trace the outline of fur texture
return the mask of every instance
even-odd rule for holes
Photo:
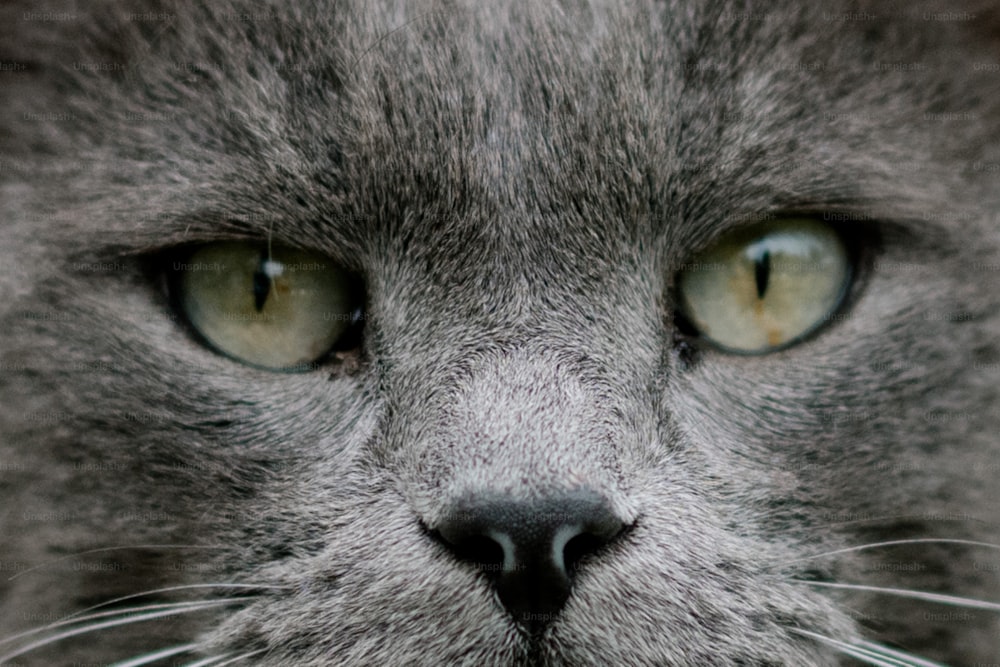
[[[864,637],[955,666],[998,661],[1000,629],[995,612],[818,585],[837,581],[1000,601],[1000,552],[943,540],[816,555],[888,540],[961,539],[998,544],[1000,264],[1000,20],[987,5],[765,2],[527,2],[315,0],[286,3],[93,2],[74,5],[0,4],[0,498],[0,639],[118,597],[180,585],[241,583],[257,589],[198,588],[137,598],[131,604],[245,596],[231,605],[78,635],[16,658],[14,664],[104,663],[196,641],[188,657],[253,653],[245,665],[842,665],[849,658],[809,632],[852,644]],[[263,238],[321,252],[363,276],[367,291],[363,349],[355,360],[296,375],[261,371],[217,355],[191,336],[164,296],[156,258],[181,244]],[[721,233],[765,216],[805,213],[863,232],[865,250],[848,309],[803,343],[761,357],[726,355],[684,335],[675,324],[674,276],[683,263]],[[598,490],[633,528],[586,564],[559,619],[533,640],[516,631],[482,577],[427,535],[457,497],[498,492],[529,501],[579,484]]]

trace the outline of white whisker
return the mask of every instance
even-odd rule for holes
[[[859,644],[853,644],[822,635],[807,630],[791,628],[791,632],[814,639],[819,642],[835,648],[843,654],[848,655],[868,664],[878,667],[948,667],[943,664],[926,660],[922,658],[891,649],[872,642],[863,642]]]
[[[198,660],[197,661],[185,664],[183,667],[211,667],[232,656],[232,653],[228,653],[220,656],[214,656]]]
[[[44,562],[29,568],[20,571],[6,579],[10,581],[39,569],[47,567],[64,561],[82,556],[113,551],[139,549],[197,549],[222,550],[231,548],[224,545],[187,545],[165,544],[147,544],[143,545],[126,545],[93,549],[83,551],[67,555],[59,558]]]
[[[125,608],[91,614],[84,616],[73,615],[55,622],[0,639],[0,645],[33,635],[60,627],[108,617],[121,616],[134,613],[166,609],[181,609],[193,606],[200,607],[207,603],[230,602],[244,601],[248,598],[241,597],[232,597],[209,600],[169,603],[162,603]]]
[[[874,516],[861,519],[855,519],[817,524],[814,528],[831,528],[839,526],[844,526],[862,524],[897,523],[904,521],[924,521],[928,517],[918,514],[900,514],[898,515],[888,515]],[[974,522],[990,526],[996,525],[995,522],[990,522],[980,518],[972,517],[956,517],[951,521]]]
[[[241,654],[221,662],[213,663],[211,667],[224,667],[225,665],[229,665],[266,652],[270,649],[259,649],[257,650]],[[184,667],[191,667],[190,665]]]
[[[878,667],[906,667],[906,665],[897,661],[887,662],[865,652],[857,649],[852,648],[849,644],[837,645],[839,644],[831,644],[842,653],[856,659],[861,662]]]
[[[946,667],[945,665],[896,650],[874,642],[862,640],[856,646],[889,656],[897,657],[904,660],[908,660],[910,664],[916,667]]]
[[[792,563],[848,553],[878,548],[916,544],[956,544],[1000,550],[1000,545],[990,543],[968,540],[944,538],[914,538],[916,539],[897,540],[873,543],[830,551],[785,561],[785,563]]]
[[[201,603],[194,603],[189,607],[181,610],[173,609],[136,615],[125,619],[121,618],[71,629],[41,640],[36,641],[0,657],[0,663],[5,663],[15,658],[40,648],[63,640],[71,637],[109,628],[173,616],[230,604],[229,602],[220,602],[208,601]]]
[[[292,588],[288,586],[264,585],[233,583],[210,583],[208,584],[195,584],[175,586],[157,589],[153,589],[112,599],[76,612],[66,617],[68,619],[108,605],[150,595],[187,590],[195,590],[217,588],[244,589],[249,590],[288,590]]]
[[[917,591],[857,584],[811,581],[796,579],[788,579],[787,581],[813,586],[838,589],[864,591],[911,598],[931,602],[973,609],[980,609],[992,611],[1000,611],[1000,603],[922,591]]]
[[[197,648],[198,644],[192,643],[160,650],[130,659],[112,664],[110,667],[141,667],[157,661],[161,659],[193,651]]]
[[[235,657],[222,663],[218,663],[215,667],[223,667],[246,659],[261,654],[265,653],[270,649],[262,649],[254,651],[245,653],[241,655]]]

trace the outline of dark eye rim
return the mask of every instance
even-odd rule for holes
[[[159,283],[166,303],[176,317],[176,322],[192,340],[211,353],[229,360],[244,367],[262,371],[272,374],[300,375],[327,370],[339,363],[341,355],[353,355],[358,358],[365,358],[365,329],[368,289],[363,276],[324,254],[311,249],[283,244],[274,244],[273,248],[290,248],[314,253],[325,257],[350,277],[349,288],[353,296],[354,307],[350,325],[331,348],[310,362],[284,368],[274,368],[251,363],[221,349],[209,340],[190,320],[181,301],[181,277],[184,270],[175,268],[177,264],[189,263],[194,253],[207,246],[217,243],[244,243],[252,247],[268,248],[268,241],[255,239],[213,239],[204,241],[179,245],[152,253],[148,265]]]
[[[692,347],[698,352],[713,351],[730,356],[745,357],[763,357],[787,350],[816,339],[842,322],[863,294],[871,276],[876,259],[881,252],[882,243],[878,220],[863,220],[844,222],[840,220],[851,220],[850,216],[834,209],[821,212],[785,212],[768,221],[771,225],[776,221],[810,219],[824,224],[836,234],[845,248],[848,262],[847,273],[837,304],[824,318],[802,333],[780,345],[760,350],[744,350],[731,348],[720,344],[702,334],[683,311],[679,286],[680,270],[673,277],[672,303],[673,309],[674,346],[683,345]],[[717,237],[709,245],[719,242]]]

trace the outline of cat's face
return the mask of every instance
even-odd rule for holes
[[[0,663],[13,664],[107,663],[138,656],[196,665],[768,665],[923,664],[892,650],[958,665],[1000,656],[996,607],[943,604],[913,591],[1000,601],[1000,558],[997,542],[1000,214],[1000,20],[982,8],[698,2],[458,3],[425,1],[265,4],[114,3],[2,9],[0,324]],[[295,373],[267,370],[304,361]]]

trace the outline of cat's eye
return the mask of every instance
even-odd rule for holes
[[[682,266],[678,278],[680,314],[701,336],[727,351],[756,354],[772,351],[798,341],[824,324],[837,309],[846,294],[851,272],[849,253],[839,235],[827,225],[813,219],[780,219],[731,233]]]
[[[353,277],[323,255],[291,248],[240,242],[218,242],[199,247],[173,266],[176,300],[191,324],[208,343],[222,353],[248,364],[274,370],[296,370],[321,358],[335,346],[360,315],[360,299]]]

